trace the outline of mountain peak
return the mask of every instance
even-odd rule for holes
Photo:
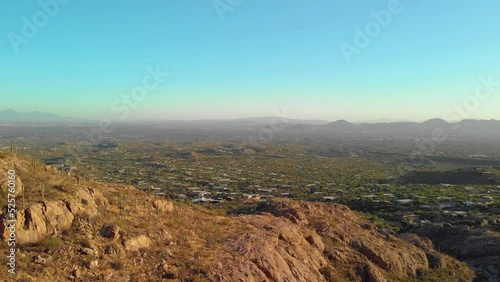
[[[423,124],[448,124],[448,122],[442,119],[438,118],[434,118],[423,122]]]
[[[4,109],[6,110],[1,110],[0,113],[18,113],[18,112],[12,109]]]
[[[343,119],[339,120],[337,120],[330,123],[332,125],[343,125],[350,126],[354,125],[354,124]]]
[[[4,122],[5,123],[33,123],[37,124],[46,123],[61,123],[71,121],[75,119],[71,117],[66,117],[58,115],[52,113],[48,113],[36,111],[26,112],[19,112],[15,110],[11,109],[7,109],[0,112],[0,123]]]

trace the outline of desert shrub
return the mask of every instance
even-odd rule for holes
[[[125,263],[121,260],[118,259],[112,262],[111,263],[111,267],[115,270],[120,270],[124,269],[125,265]]]
[[[329,282],[333,282],[335,281],[334,274],[331,268],[329,267],[321,267],[323,268],[319,269],[320,273],[324,276],[325,280]]]
[[[42,240],[39,244],[41,246],[50,250],[53,250],[58,249],[64,245],[64,244],[63,240],[59,237],[53,237],[55,238],[50,238]]]
[[[91,243],[88,239],[84,239],[86,240],[81,241],[80,245],[85,248],[89,248],[91,247]]]

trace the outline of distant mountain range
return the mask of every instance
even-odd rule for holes
[[[423,136],[430,136],[443,132],[447,134],[459,135],[494,136],[500,136],[500,120],[465,120],[458,122],[449,122],[437,118],[428,120],[424,122],[398,122],[364,123],[357,124],[342,120],[331,122],[324,120],[306,120],[267,116],[262,117],[231,119],[176,120],[148,121],[150,122],[140,121],[130,122],[134,124],[153,124],[168,128],[180,128],[209,130],[213,129],[234,130],[241,130],[265,128],[284,130],[291,132],[311,134],[327,134],[334,133],[357,134],[402,135],[408,134]],[[2,110],[0,114],[0,124],[65,124],[72,123],[93,124],[92,120],[86,120],[35,111],[23,113],[12,110]]]
[[[0,111],[0,123],[10,123],[23,124],[28,123],[33,124],[56,123],[60,123],[73,122],[77,120],[76,118],[60,116],[55,114],[49,113],[45,113],[36,111],[23,113],[10,109],[6,110]]]
[[[443,133],[458,135],[462,134],[469,135],[473,134],[479,137],[483,135],[491,135],[500,136],[500,121],[496,120],[474,120],[468,119],[451,123],[444,120],[435,118],[420,123],[414,122],[371,123],[366,123],[356,124],[341,120],[329,123],[323,126],[326,131],[340,133],[356,133],[379,134],[408,134],[408,133],[425,136],[434,135],[436,136]]]

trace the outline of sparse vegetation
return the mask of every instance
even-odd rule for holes
[[[39,244],[41,247],[46,248],[52,251],[55,250],[62,248],[64,244],[64,241],[59,237],[53,237],[55,238],[50,238],[42,240]]]
[[[171,141],[154,143],[119,141],[116,147],[95,147],[92,155],[68,161],[63,170],[45,166],[28,156],[29,161],[18,159],[16,169],[25,188],[24,197],[26,207],[45,201],[67,200],[69,195],[74,198],[80,188],[104,192],[108,201],[96,200],[98,216],[92,217],[86,213],[76,216],[72,229],[62,231],[62,238],[71,238],[70,242],[56,239],[61,235],[40,242],[37,246],[49,252],[40,260],[49,259],[61,260],[60,252],[79,258],[79,267],[84,270],[109,267],[115,271],[133,272],[133,269],[146,268],[154,274],[165,268],[160,276],[205,281],[210,273],[210,266],[205,261],[216,258],[215,250],[223,250],[241,232],[232,219],[242,215],[262,215],[259,204],[281,197],[318,202],[328,201],[346,204],[352,208],[364,212],[362,216],[373,223],[377,229],[389,229],[401,234],[427,220],[433,223],[452,222],[458,220],[472,222],[479,217],[489,222],[483,226],[495,231],[495,223],[487,216],[497,214],[499,201],[497,190],[491,185],[435,185],[401,184],[390,180],[398,176],[395,165],[380,159],[369,159],[333,156],[324,153],[322,148],[292,144],[285,145],[267,144],[257,148],[232,142],[193,142],[183,143]],[[145,234],[151,238],[154,247],[146,247],[139,243],[136,251],[125,251],[125,242]],[[334,264],[335,253],[342,245],[324,236],[324,256]],[[116,225],[119,229],[118,239],[112,240],[96,236],[104,224]],[[171,213],[162,212],[158,205],[153,205],[152,199],[171,199],[176,203]],[[336,269],[326,266],[320,270],[327,281],[335,281]],[[446,279],[447,274],[430,271],[422,274],[427,279]],[[79,202],[84,207],[93,204],[83,197]],[[439,208],[451,202],[456,204],[451,208]],[[114,180],[123,184],[102,183]],[[402,199],[410,199],[408,203],[398,203]],[[447,211],[464,213],[448,215]],[[135,188],[123,186],[130,182]],[[11,157],[7,151],[2,158]],[[317,224],[310,218],[311,227]],[[37,253],[34,246],[29,252]],[[101,181],[92,181],[93,176]],[[467,206],[470,201],[476,205]]]

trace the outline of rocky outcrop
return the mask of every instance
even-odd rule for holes
[[[3,195],[7,195],[8,191],[8,186],[9,182],[8,177],[8,170],[0,167],[0,190],[2,194]],[[14,195],[17,196],[21,194],[22,192],[23,183],[20,176],[16,176],[15,182],[15,191]]]
[[[226,261],[220,262],[220,267],[215,275],[220,281],[286,281],[293,278],[297,281],[320,281],[324,278],[319,270],[328,265],[327,259],[323,256],[321,248],[317,248],[321,240],[316,236],[317,244],[313,245],[308,242],[303,232],[303,228],[297,225],[292,225],[283,218],[274,218],[267,216],[250,216],[241,219],[244,225],[248,226],[248,231],[226,246],[222,256]],[[247,276],[251,280],[244,280]]]
[[[431,268],[434,262],[429,262],[426,251],[404,240],[378,231],[375,226],[366,227],[366,222],[362,220],[346,207],[339,205],[299,202],[284,200],[277,200],[260,205],[259,209],[261,215],[244,216],[237,219],[245,227],[245,231],[224,247],[217,256],[223,258],[212,274],[216,281],[337,281],[332,279],[343,279],[350,277],[370,281],[386,281],[387,272],[402,279],[415,278]]]
[[[443,269],[446,265],[445,259],[443,255],[435,250],[432,242],[430,239],[426,238],[419,237],[413,234],[408,233],[406,234],[402,234],[400,237],[413,244],[424,251],[429,262],[429,266],[433,269]]]
[[[104,225],[101,229],[100,233],[102,237],[109,238],[107,239],[115,240],[119,239],[120,235],[120,228],[116,225]]]
[[[16,241],[18,244],[33,243],[37,242],[48,236],[55,236],[59,235],[61,231],[68,229],[72,224],[76,216],[83,214],[93,217],[98,214],[96,201],[103,203],[107,201],[99,192],[84,188],[80,188],[77,192],[77,196],[69,198],[65,200],[53,201],[46,201],[42,203],[35,204],[25,209],[18,210],[16,214]],[[0,222],[0,235],[4,241],[8,239],[8,233],[6,220],[5,219]]]
[[[93,188],[89,188],[85,189],[78,189],[76,195],[80,202],[82,202],[86,207],[84,212],[90,216],[91,217],[95,217],[98,213],[98,206],[107,205],[108,201],[100,192]]]
[[[478,229],[472,229],[468,226],[464,225],[458,226],[454,226],[450,224],[444,224],[442,225],[432,225],[413,230],[418,236],[429,238],[439,250],[463,261],[472,266],[481,279],[493,281],[500,280],[500,234]]]
[[[33,205],[30,207],[23,210],[17,211],[16,234],[16,241],[21,244],[26,243],[33,243],[39,241],[48,235],[57,235],[60,231],[70,227],[74,219],[74,214],[69,211],[65,202],[61,201],[55,202],[47,202]],[[7,237],[4,221],[0,229],[4,241]]]
[[[153,208],[154,207],[158,212],[163,213],[169,213],[173,211],[174,207],[172,202],[160,199],[156,199],[152,201]]]

